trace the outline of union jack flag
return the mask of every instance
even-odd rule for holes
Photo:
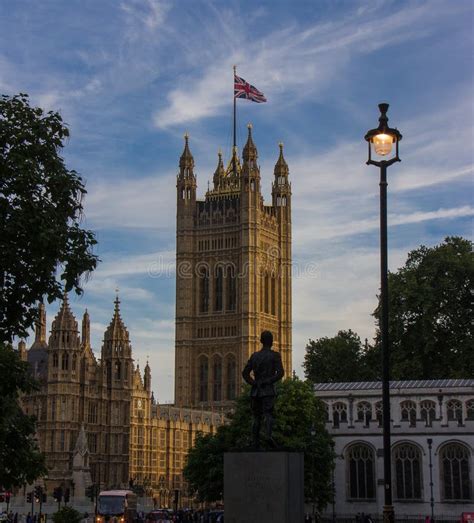
[[[259,103],[266,102],[267,100],[263,93],[240,77],[234,74],[234,98],[241,98],[250,100]]]

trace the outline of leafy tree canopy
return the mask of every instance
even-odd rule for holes
[[[74,170],[68,170],[60,154],[64,140],[68,138],[69,132],[58,113],[51,111],[45,114],[41,108],[30,107],[27,94],[21,94],[11,97],[4,95],[0,98],[0,332],[0,341],[11,342],[14,336],[25,336],[36,318],[38,301],[46,295],[49,302],[61,297],[64,288],[81,293],[80,276],[95,268],[98,258],[90,252],[96,241],[92,232],[80,228],[80,222],[83,210],[82,199],[86,192],[82,180]]]
[[[59,114],[51,111],[45,114],[41,108],[30,107],[27,94],[20,94],[12,97],[0,96],[0,377],[0,485],[7,488],[30,482],[45,473],[44,462],[34,438],[35,432],[34,418],[23,413],[18,402],[20,394],[32,392],[36,386],[29,374],[27,364],[21,361],[17,352],[12,349],[10,344],[15,336],[25,337],[37,316],[37,303],[46,296],[50,303],[61,296],[64,288],[81,293],[80,276],[94,269],[99,259],[91,252],[96,241],[92,232],[80,228],[85,190],[82,180],[74,170],[68,170],[60,154],[63,144],[69,133]]]
[[[474,283],[474,260],[472,252],[472,242],[460,237],[447,237],[442,244],[430,248],[423,246],[410,252],[405,266],[394,273],[389,273],[389,339],[391,350],[392,379],[424,379],[473,377],[474,373],[474,333],[472,291]],[[378,319],[379,308],[373,314]]]
[[[358,335],[350,330],[338,332],[333,338],[323,337],[316,340],[310,340],[306,348],[304,364],[305,375],[312,383],[364,381],[377,378],[378,369],[368,357],[368,351],[364,348]]]
[[[326,413],[322,404],[315,396],[309,384],[295,378],[285,380],[277,385],[278,395],[275,408],[276,417],[273,435],[275,440],[280,447],[305,453],[305,493],[307,500],[312,501],[312,492],[315,496],[314,501],[320,510],[331,500],[331,473],[333,465],[332,441],[325,428]],[[251,442],[251,432],[252,416],[250,408],[248,387],[236,402],[234,411],[226,425],[220,426],[214,435],[198,435],[194,446],[189,452],[184,473],[191,489],[201,500],[210,502],[223,499],[223,471],[224,453],[233,450],[250,448]],[[313,426],[315,435],[310,435]]]
[[[32,393],[37,387],[36,382],[31,376],[28,370],[28,364],[20,360],[16,352],[11,347],[0,345],[0,400],[0,484],[5,488],[19,487],[26,483],[31,483],[39,476],[46,473],[43,456],[39,451],[35,439],[35,423],[33,417],[25,415],[21,409],[18,400],[20,393]]]

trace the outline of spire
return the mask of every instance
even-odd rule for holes
[[[284,157],[283,152],[283,144],[281,141],[279,144],[280,154],[279,152],[279,157],[275,165],[274,172],[275,176],[287,176],[289,172],[288,165]]]
[[[81,426],[75,446],[74,450],[74,454],[79,453],[82,455],[84,455],[89,452],[87,441],[87,439],[85,431],[84,424],[81,424]]]
[[[27,361],[27,352],[25,340],[21,339],[18,344],[18,352],[21,360],[23,361]]]
[[[41,302],[38,307],[38,318],[35,324],[35,340],[31,348],[34,349],[47,349],[46,334],[46,313],[44,303]]]
[[[85,348],[90,348],[90,320],[89,315],[87,309],[86,309],[83,316],[82,323],[82,346]]]
[[[146,365],[144,371],[144,386],[145,390],[150,391],[151,389],[151,371],[148,360],[147,359]]]
[[[214,190],[216,190],[219,188],[220,180],[225,177],[225,172],[223,163],[222,158],[222,154],[221,150],[219,150],[218,155],[218,163],[215,171],[214,174],[213,180],[214,184]]]
[[[117,341],[115,340],[128,341],[129,339],[129,334],[124,324],[120,314],[120,302],[118,292],[114,301],[114,314],[110,323],[104,335],[104,340],[107,341]]]
[[[179,166],[180,168],[180,175],[185,176],[192,176],[194,168],[194,159],[191,153],[189,146],[189,136],[186,132],[184,136],[185,144],[183,152],[180,158]]]
[[[68,300],[68,296],[66,292],[64,292],[63,299],[61,307],[52,324],[50,342],[53,346],[62,348],[63,347],[73,348],[79,346],[78,326],[77,322],[70,308]]]
[[[243,158],[244,162],[248,162],[250,160],[255,160],[258,158],[258,154],[257,149],[253,141],[252,134],[252,125],[250,122],[247,126],[248,130],[248,138],[243,150]]]

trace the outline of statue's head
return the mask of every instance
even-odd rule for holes
[[[263,346],[270,347],[272,346],[273,342],[273,336],[271,332],[267,330],[261,333],[260,340]]]

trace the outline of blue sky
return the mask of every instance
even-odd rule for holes
[[[374,333],[373,313],[378,285],[378,169],[366,166],[365,132],[377,124],[379,101],[390,102],[389,121],[402,132],[401,161],[389,169],[389,253],[391,270],[403,265],[407,252],[421,244],[434,245],[450,234],[472,238],[473,196],[473,4],[470,0],[444,1],[336,0],[300,1],[165,1],[157,0],[45,1],[0,0],[0,92],[8,94],[28,92],[34,104],[60,111],[72,132],[64,153],[68,166],[77,170],[87,182],[84,225],[96,231],[101,265],[86,284],[83,298],[72,298],[72,308],[79,317],[87,306],[91,315],[94,350],[100,351],[102,336],[113,312],[114,288],[120,288],[122,315],[130,331],[135,355],[142,365],[150,357],[156,397],[161,401],[173,400],[174,321],[175,178],[185,130],[189,132],[201,197],[215,168],[219,147],[229,156],[232,126],[232,64],[237,64],[239,74],[266,93],[268,104],[238,101],[238,143],[245,138],[247,122],[252,122],[260,159],[264,197],[269,198],[273,167],[278,155],[278,142],[283,140],[293,188],[294,317],[294,366],[299,375],[307,339],[333,335],[349,327],[370,340]],[[59,304],[47,308],[50,322]]]

